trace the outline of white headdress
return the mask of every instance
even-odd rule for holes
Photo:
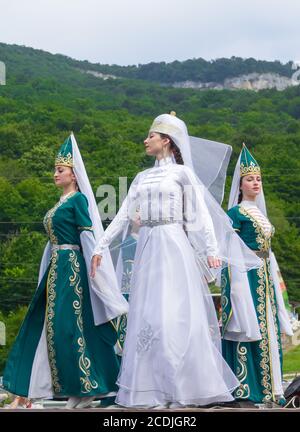
[[[87,268],[87,273],[90,291],[91,301],[94,317],[94,321],[96,325],[102,324],[127,312],[128,306],[119,289],[118,283],[111,257],[110,252],[106,251],[103,257],[101,265],[97,270],[95,278],[90,278],[89,273],[92,255],[95,244],[104,233],[101,220],[93,192],[86,171],[75,137],[72,133],[62,146],[54,164],[67,166],[73,169],[80,192],[84,194],[88,201],[88,208],[89,214],[93,227],[93,233],[84,230],[80,235],[83,253]],[[48,266],[51,255],[51,250],[49,242],[45,249],[40,267],[39,280],[42,278]]]
[[[242,341],[247,341],[246,334],[250,335],[249,339],[258,340],[258,338],[253,330],[256,319],[256,315],[253,310],[253,305],[248,278],[234,268],[231,274],[232,307],[234,311],[231,322],[225,337],[227,339],[233,339],[234,334],[235,340]],[[235,168],[232,182],[228,205],[228,210],[237,205],[240,193],[240,182],[243,177],[250,174],[254,175],[261,174],[261,170],[256,160],[247,148],[244,143]],[[279,319],[282,331],[289,335],[293,334],[288,315],[284,304],[279,279],[280,270],[274,253],[270,249],[270,267],[275,289]],[[267,213],[263,187],[256,198],[255,203],[262,213],[267,217]]]
[[[232,150],[230,145],[222,143],[188,135],[186,124],[176,116],[175,111],[170,114],[163,114],[156,117],[150,128],[150,132],[158,132],[168,135],[173,141],[180,151],[185,165],[192,169],[205,186],[221,205],[224,195],[224,189],[226,177],[226,173]]]

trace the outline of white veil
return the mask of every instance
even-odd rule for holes
[[[90,278],[89,273],[91,260],[95,244],[104,233],[100,216],[91,186],[86,171],[74,134],[72,133],[70,137],[72,143],[73,169],[79,189],[87,197],[89,214],[93,225],[93,231],[94,235],[90,232],[84,231],[80,234],[80,238],[87,269],[87,273],[91,297],[91,301],[94,317],[94,321],[97,326],[128,312],[128,304],[120,292],[116,275],[109,250],[104,252],[102,265],[97,270],[95,278]],[[43,277],[49,264],[51,256],[51,247],[49,241],[45,247],[39,270],[39,284]]]
[[[249,282],[245,274],[240,272],[237,268],[232,268],[231,275],[232,304],[233,312],[232,318],[227,328],[227,334],[225,334],[225,339],[237,340],[241,341],[256,340],[261,339],[258,336],[258,325],[253,303],[251,297]],[[285,307],[282,294],[278,275],[280,271],[274,253],[270,249],[270,265],[272,277],[274,282],[275,292],[278,308],[279,320],[282,332],[292,336],[293,333],[287,311]],[[238,159],[233,176],[228,205],[228,209],[230,209],[238,204],[238,199],[240,191],[240,163],[242,152],[241,152]],[[262,213],[267,217],[267,211],[263,188],[261,186],[261,192],[257,197],[255,203]]]
[[[118,235],[123,234],[122,239],[130,232],[129,226],[135,222],[134,218],[139,207],[142,221],[150,222],[149,226],[142,224],[135,254],[131,282],[130,307],[141,312],[146,322],[158,322],[162,313],[159,308],[166,304],[164,299],[161,304],[159,298],[170,298],[168,313],[176,315],[177,311],[172,309],[171,296],[180,298],[180,311],[183,315],[182,320],[182,327],[188,336],[178,338],[180,342],[180,352],[178,358],[190,355],[190,335],[195,334],[191,329],[196,326],[191,313],[195,304],[199,305],[196,313],[200,321],[207,323],[209,337],[213,342],[212,358],[218,372],[225,378],[225,382],[231,382],[230,389],[234,389],[236,383],[231,380],[232,372],[224,362],[221,352],[221,342],[219,325],[212,297],[204,277],[203,268],[194,264],[198,263],[197,257],[207,259],[208,251],[208,229],[213,231],[217,246],[217,256],[222,260],[224,268],[233,262],[245,275],[249,269],[261,267],[261,260],[244,243],[233,229],[229,218],[206,186],[210,187],[218,182],[218,195],[222,200],[223,190],[220,173],[226,164],[231,149],[226,147],[224,151],[220,151],[219,159],[221,163],[215,173],[210,171],[210,167],[201,169],[202,164],[207,162],[200,154],[197,163],[200,175],[204,177],[205,185],[196,173],[191,149],[192,145],[199,145],[201,141],[190,139],[185,123],[176,117],[164,113],[155,119],[149,131],[167,134],[180,150],[185,166],[176,166],[166,159],[164,168],[156,166],[138,174],[131,184],[129,191],[117,215],[107,229],[93,254],[101,255],[103,250],[109,246],[116,251],[116,246],[111,246]],[[151,228],[152,217],[158,209],[164,217],[175,202],[173,190],[166,194],[166,201],[159,198],[161,177],[167,181],[169,173],[179,180],[178,197],[181,189],[184,205],[178,213],[183,220],[184,232],[175,224],[173,237],[164,229]],[[140,322],[129,313],[128,326],[134,331],[127,333],[126,342],[135,340],[135,334],[141,334],[142,342],[147,347],[148,335],[140,330]],[[177,260],[185,251],[189,258],[182,264],[190,266],[188,271],[176,270]],[[158,293],[158,303],[151,301],[156,280],[158,288],[162,282],[167,288]],[[126,378],[130,382],[131,371],[121,375],[122,381],[119,385],[128,388]],[[127,365],[128,357],[133,369],[135,354],[128,352],[123,364]],[[191,285],[190,296],[186,295],[181,287]],[[167,329],[168,323],[166,319],[164,331],[172,335],[172,329]],[[152,209],[147,216],[143,211],[146,206]],[[140,288],[143,284],[147,287],[145,296]],[[190,192],[187,202],[185,198],[185,188]],[[150,183],[153,189],[144,186]],[[163,370],[164,364],[157,365]],[[200,352],[207,348],[202,346]],[[202,344],[199,340],[198,348]],[[154,195],[148,195],[153,191]],[[186,241],[185,233],[189,241]],[[182,283],[178,283],[181,277]],[[211,155],[213,161],[213,151]],[[206,222],[209,226],[207,230]],[[174,272],[169,271],[174,268]]]
[[[190,141],[191,155],[195,173],[219,204],[221,205],[224,197],[224,190],[226,178],[226,174],[232,151],[232,147],[230,145],[197,137],[190,136]]]
[[[120,292],[116,275],[109,250],[104,253],[101,266],[97,268],[96,274],[94,278],[89,277],[89,271],[94,245],[104,233],[101,220],[95,199],[85,168],[74,134],[72,132],[71,136],[74,171],[79,189],[86,197],[88,201],[88,207],[93,226],[94,237],[94,241],[91,241],[91,232],[83,231],[80,236],[87,268],[88,278],[90,290],[91,300],[94,316],[94,320],[96,325],[104,323],[125,313],[128,311],[128,304]]]
[[[83,231],[80,235],[82,249],[87,268],[87,274],[92,307],[95,325],[99,325],[109,321],[118,316],[127,313],[128,309],[128,304],[119,291],[116,275],[114,270],[109,251],[105,253],[103,264],[97,271],[95,279],[90,279],[89,274],[90,264],[93,250],[95,243],[95,238],[99,239],[103,231],[102,225],[90,183],[85,168],[77,143],[73,134],[71,134],[73,165],[73,169],[79,189],[88,198],[88,204],[89,214],[93,224],[94,234],[90,231]],[[44,324],[43,330],[36,351],[33,362],[28,395],[31,398],[53,398],[52,380],[49,363],[46,336],[46,324]],[[48,241],[43,254],[40,266],[38,284],[39,285],[46,272],[50,262],[51,256],[51,243]]]
[[[150,128],[150,131],[166,134],[171,138],[180,150],[184,162],[187,181],[192,190],[192,194],[191,201],[202,202],[204,201],[213,224],[213,227],[218,245],[218,256],[222,261],[225,268],[229,263],[237,266],[241,272],[246,272],[250,269],[260,267],[261,261],[254,252],[249,249],[232,228],[231,222],[229,218],[205,185],[209,187],[218,184],[217,190],[219,198],[223,196],[224,180],[228,161],[231,150],[230,146],[226,146],[218,143],[213,144],[207,140],[204,146],[203,156],[209,152],[209,146],[214,144],[214,150],[219,145],[218,157],[212,166],[216,167],[216,172],[209,167],[201,169],[207,162],[204,158],[201,161],[201,156],[202,152],[201,141],[196,138],[190,139],[185,123],[177,117],[169,114],[164,114],[157,117]],[[132,215],[135,214],[135,202],[138,197],[136,192],[138,188],[138,184],[142,181],[148,170],[138,174],[132,183],[127,197],[123,203],[121,209],[122,217],[124,220],[124,228],[121,235],[111,248],[115,255],[121,248],[122,244],[130,233],[130,227],[133,222]],[[195,221],[188,221],[188,225],[193,229],[192,235],[195,243],[197,243],[199,251],[205,249],[205,240],[203,237],[203,223],[200,213],[195,215]],[[118,263],[117,267],[118,279],[121,280],[122,268],[122,264],[120,258],[114,261]],[[194,155],[197,144],[201,149],[194,163],[192,159],[192,146]],[[195,172],[195,166],[206,184],[204,185]],[[212,162],[214,153],[209,154],[208,162]],[[124,292],[128,293],[128,286]]]
[[[158,116],[158,124],[161,122],[160,126],[171,135],[175,143],[179,146],[182,153],[185,164],[191,168],[216,200],[221,206],[224,196],[224,190],[226,178],[226,174],[232,151],[232,147],[227,144],[188,135],[185,123],[171,115],[166,115]],[[123,275],[123,271],[122,252],[120,252],[117,261],[117,266],[116,270],[119,283],[122,292],[128,295],[130,285],[128,281],[130,276],[129,274]],[[131,233],[130,227],[124,234],[122,240],[122,244],[124,245],[125,240]],[[166,119],[174,124],[174,128],[167,128],[163,121]],[[130,245],[125,247],[134,251],[133,239]],[[176,122],[181,126],[176,129]],[[122,277],[127,282],[122,284]],[[135,255],[132,253],[132,262]],[[155,120],[154,124],[158,125]]]

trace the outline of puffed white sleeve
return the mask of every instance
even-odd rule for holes
[[[98,255],[102,256],[104,252],[110,245],[113,240],[126,228],[127,224],[130,219],[130,215],[135,213],[136,204],[137,196],[137,186],[139,178],[139,173],[133,181],[129,189],[127,197],[124,200],[117,214],[105,231],[103,235],[97,243],[93,251],[93,255]]]
[[[184,212],[185,228],[190,242],[195,251],[196,255],[201,256],[218,256],[218,246],[215,234],[213,222],[206,204],[204,197],[205,187],[197,178],[193,171],[189,167],[184,167],[182,180],[184,188]]]

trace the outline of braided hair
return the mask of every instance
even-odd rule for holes
[[[169,139],[170,145],[170,149],[172,152],[174,156],[175,160],[177,164],[184,165],[184,162],[182,157],[181,152],[177,145],[174,142],[170,136],[166,134],[160,133],[161,138],[165,138]]]

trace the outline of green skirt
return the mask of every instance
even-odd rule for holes
[[[80,251],[70,250],[60,250],[52,254],[50,264],[34,296],[11,351],[5,369],[3,379],[3,387],[10,392],[22,396],[28,396],[33,363],[40,338],[45,322],[48,354],[53,392],[55,397],[64,397],[75,396],[79,397],[94,396],[105,393],[117,391],[116,382],[119,370],[119,364],[114,348],[117,338],[117,334],[111,322],[95,326],[93,318],[85,261]]]
[[[222,350],[224,358],[238,378],[240,382],[240,387],[234,393],[236,400],[249,400],[255,403],[261,403],[266,401],[275,400],[272,365],[271,358],[271,341],[269,335],[269,324],[267,318],[267,303],[269,299],[271,306],[274,321],[282,373],[282,350],[276,298],[273,281],[271,276],[269,259],[265,259],[263,266],[259,269],[253,269],[248,272],[248,279],[252,297],[256,311],[261,333],[262,339],[258,341],[248,342],[238,342],[222,339]],[[222,296],[227,307],[225,310],[226,316],[230,316],[230,278],[227,268],[223,272]]]

